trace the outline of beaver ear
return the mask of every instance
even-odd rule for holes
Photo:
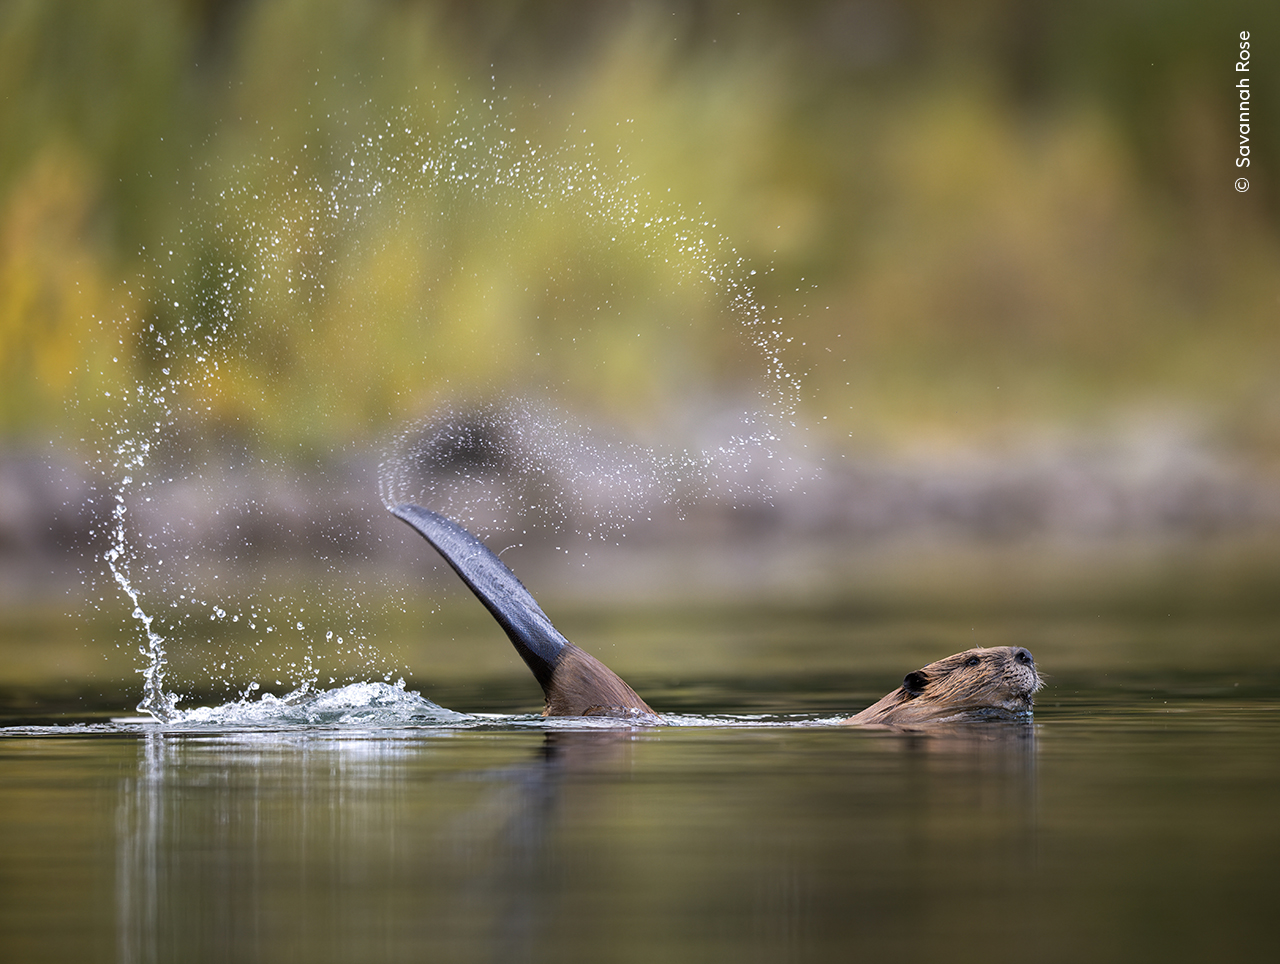
[[[918,696],[923,692],[928,683],[928,679],[921,671],[914,671],[905,676],[902,684],[907,693],[913,696]]]

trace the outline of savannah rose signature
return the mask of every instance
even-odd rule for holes
[[[1238,155],[1234,163],[1237,168],[1247,168],[1251,165],[1250,80],[1248,75],[1250,68],[1250,31],[1242,31],[1239,35],[1239,54],[1235,69],[1237,73],[1246,75],[1239,79],[1236,87],[1239,98],[1239,140]],[[1243,192],[1249,190],[1249,181],[1241,176],[1235,181],[1236,191]]]

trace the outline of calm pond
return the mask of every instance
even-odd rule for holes
[[[1210,960],[1270,954],[1280,859],[1280,624],[1256,620],[1243,624],[1108,626],[1105,646],[1090,646],[1084,631],[1040,626],[1029,639],[1048,682],[1031,725],[983,724],[930,734],[835,727],[824,722],[865,705],[916,666],[914,648],[893,672],[818,668],[799,677],[752,662],[747,672],[682,682],[631,679],[671,724],[645,728],[550,725],[528,714],[533,682],[513,677],[432,684],[425,674],[409,688],[471,715],[459,717],[385,684],[339,688],[304,708],[223,709],[170,725],[123,719],[119,702],[58,713],[10,703],[0,736],[0,937],[5,961],[401,961]],[[968,624],[923,640],[930,659],[976,641]]]

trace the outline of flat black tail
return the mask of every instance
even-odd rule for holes
[[[414,504],[403,504],[391,508],[392,513],[415,529],[439,552],[496,619],[545,691],[550,687],[555,669],[565,648],[572,645],[558,632],[532,596],[510,569],[476,537],[456,523],[437,513]]]

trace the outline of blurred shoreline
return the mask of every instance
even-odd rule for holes
[[[1018,605],[1030,598],[1047,604],[1149,593],[1229,598],[1253,595],[1280,566],[1280,478],[1267,466],[1171,435],[1054,446],[1041,442],[1018,451],[951,450],[933,454],[811,457],[797,484],[766,495],[694,498],[679,511],[657,501],[632,514],[646,520],[602,539],[589,522],[609,510],[569,491],[572,465],[558,479],[539,478],[540,493],[589,515],[557,525],[539,524],[525,478],[494,471],[483,478],[484,492],[523,511],[506,526],[469,523],[539,593],[568,605],[722,602],[885,605]],[[378,501],[378,456],[367,452],[304,474],[262,464],[214,466],[128,501],[131,541],[150,557],[187,560],[186,582],[226,595],[234,586],[358,574],[392,582],[436,568],[427,581],[433,592],[453,587],[453,576]],[[0,606],[9,610],[69,605],[103,585],[114,591],[101,560],[113,495],[88,467],[64,451],[48,455],[10,448],[0,459]]]
[[[1114,593],[1233,597],[1274,574],[1280,541],[1280,359],[1277,149],[1254,154],[1248,194],[1235,191],[1238,100],[1229,85],[1239,32],[1280,34],[1280,7],[994,3],[957,17],[941,3],[569,4],[168,4],[98,0],[69,15],[56,4],[0,4],[0,416],[0,606],[73,609],[120,599],[102,564],[114,495],[74,449],[97,450],[97,464],[146,465],[127,498],[137,578],[226,600],[228,585],[359,583],[383,594],[435,564],[381,505],[375,440],[448,404],[533,397],[632,435],[593,462],[559,429],[534,453],[521,429],[423,467],[457,473],[437,509],[461,513],[545,599],[815,601],[1011,600]],[[751,430],[720,416],[733,407],[813,424],[781,457],[733,479],[679,452],[717,453]],[[634,439],[677,441],[671,458],[627,464]],[[1252,107],[1260,144],[1280,130],[1273,98]],[[1264,87],[1275,65],[1259,56],[1251,74]],[[431,592],[457,591],[450,573],[437,570]]]

